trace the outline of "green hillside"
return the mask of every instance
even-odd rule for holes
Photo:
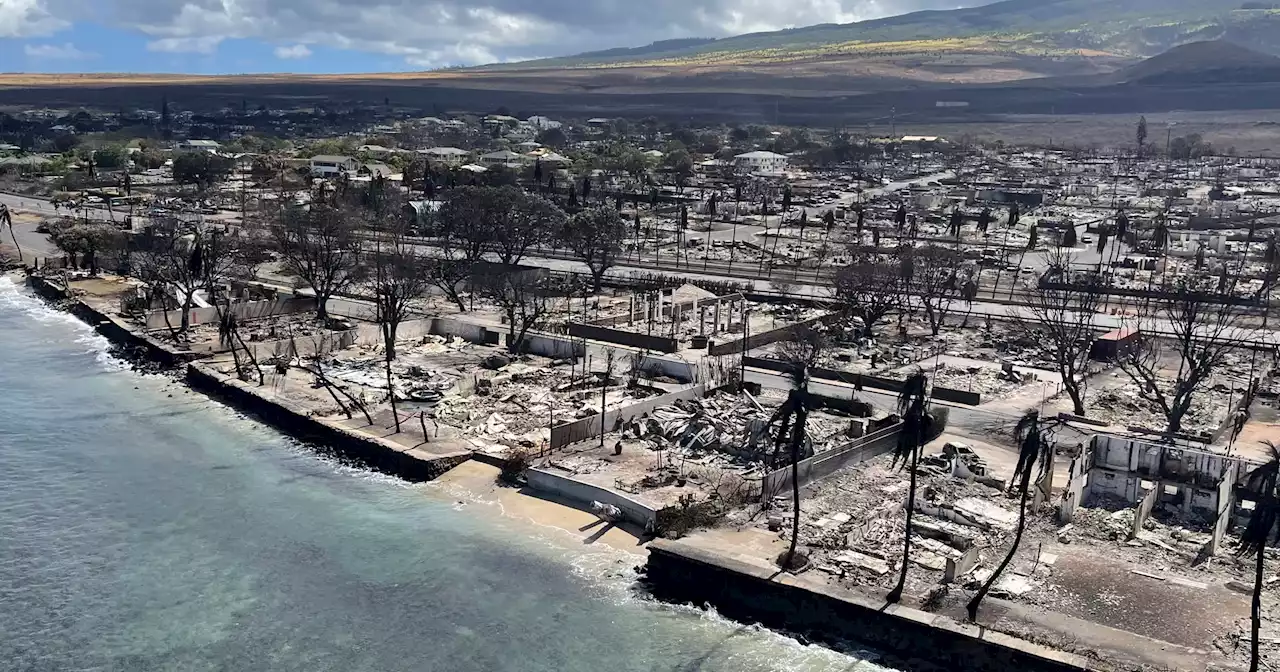
[[[882,51],[982,50],[1048,54],[1088,50],[1132,57],[1152,56],[1180,44],[1220,38],[1267,53],[1280,54],[1280,9],[1272,9],[1270,4],[1237,0],[1008,0],[979,7],[942,11],[927,11],[849,24],[828,24],[712,40],[686,40],[498,66],[485,66],[485,70],[700,64],[735,64],[796,60]]]

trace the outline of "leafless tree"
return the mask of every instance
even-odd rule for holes
[[[539,326],[552,307],[553,299],[560,294],[556,285],[543,271],[529,271],[501,272],[486,277],[483,281],[483,293],[501,309],[508,326],[507,348],[511,353],[523,352],[524,341],[529,331]]]
[[[903,280],[900,266],[891,259],[877,253],[876,249],[856,244],[849,247],[850,263],[837,270],[833,281],[837,301],[848,314],[858,318],[863,321],[863,335],[870,337],[874,332],[875,325],[901,306],[903,298]]]
[[[1178,360],[1178,367],[1172,379],[1164,375],[1165,340],[1147,335],[1137,347],[1121,353],[1117,364],[1144,392],[1144,396],[1154,401],[1166,418],[1166,432],[1178,433],[1196,393],[1231,351],[1242,313],[1239,308],[1231,303],[1234,281],[1219,290],[1215,282],[1205,279],[1180,278],[1166,295],[1142,308],[1136,326],[1142,329],[1157,329],[1168,331],[1167,341]]]
[[[225,281],[242,262],[240,256],[225,248],[225,244],[211,249],[208,243],[215,237],[224,234],[208,232],[197,225],[181,222],[175,219],[154,220],[150,235],[138,241],[138,249],[131,255],[130,266],[135,276],[160,292],[174,291],[181,311],[181,323],[177,334],[184,334],[190,326],[190,313],[197,291]]]
[[[1014,332],[1036,342],[1054,363],[1062,379],[1063,388],[1071,399],[1074,413],[1083,417],[1086,413],[1084,399],[1090,351],[1095,335],[1094,321],[1105,290],[1096,275],[1081,282],[1072,282],[1066,273],[1065,256],[1050,252],[1050,269],[1060,269],[1056,279],[1061,281],[1047,286],[1042,285],[1031,291],[1025,314],[1014,314],[1011,323]]]
[[[905,301],[922,310],[934,336],[938,335],[953,307],[955,301],[962,298],[969,275],[959,267],[961,258],[954,250],[936,246],[926,246],[921,248],[903,249],[901,253],[902,278],[906,283]]]
[[[380,327],[384,348],[384,360],[388,391],[396,432],[400,432],[400,421],[395,402],[395,394],[391,371],[391,363],[396,357],[396,343],[398,328],[409,316],[413,302],[419,298],[430,284],[422,258],[415,247],[405,239],[403,222],[387,221],[386,233],[377,239],[370,254],[373,271],[372,284],[375,307],[375,318]]]
[[[317,317],[322,320],[327,317],[327,303],[334,295],[341,292],[359,279],[361,243],[358,234],[360,215],[356,209],[315,202],[307,209],[290,209],[270,228],[272,240],[280,254],[285,271],[299,278],[314,291],[317,302]]]

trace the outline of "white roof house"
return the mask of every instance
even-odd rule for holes
[[[436,147],[434,148],[424,149],[417,152],[428,159],[452,165],[460,165],[472,154],[469,151],[452,147]]]
[[[753,172],[761,172],[765,173],[782,172],[786,170],[789,164],[789,160],[787,156],[768,151],[754,151],[734,156],[735,167]]]
[[[345,172],[353,172],[358,169],[359,163],[356,159],[347,156],[327,155],[316,155],[310,159],[310,172],[313,177],[326,177],[335,176]]]
[[[501,150],[482,155],[479,158],[480,163],[487,166],[503,164],[518,164],[526,160],[526,156],[507,150]]]
[[[218,142],[211,140],[189,139],[177,143],[177,148],[181,150],[196,151],[205,151],[212,152],[216,151],[221,147]]]

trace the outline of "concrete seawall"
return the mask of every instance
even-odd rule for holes
[[[688,542],[657,540],[650,545],[646,579],[653,594],[665,600],[713,606],[727,618],[797,633],[828,644],[857,643],[872,647],[894,658],[890,662],[904,669],[919,669],[922,663],[947,670],[971,670],[981,672],[1080,672],[1093,669],[1085,658],[1040,646],[996,631],[898,605],[888,606],[867,596],[837,588],[698,547]]]
[[[401,446],[391,441],[344,427],[324,419],[312,417],[306,410],[281,401],[262,397],[250,386],[194,361],[200,355],[188,351],[178,350],[149,336],[73,297],[64,288],[41,277],[31,276],[28,281],[35,293],[46,300],[58,302],[70,301],[63,307],[93,328],[114,344],[132,350],[145,359],[171,368],[186,364],[186,382],[193,388],[254,416],[284,432],[382,472],[412,481],[432,480],[457,465],[472,458],[472,453],[467,451],[438,454]]]
[[[321,445],[346,458],[353,459],[379,471],[411,481],[430,481],[459,464],[472,458],[471,452],[461,451],[441,455],[402,446],[391,441],[350,429],[324,419],[311,416],[306,410],[281,400],[267,399],[259,395],[251,385],[219,373],[194,361],[187,366],[186,380],[192,388],[224,401],[234,407],[251,414],[297,438]]]
[[[124,323],[99,311],[83,301],[75,298],[62,287],[38,276],[30,276],[29,284],[37,295],[47,300],[56,302],[71,301],[65,308],[72,314],[83,321],[116,345],[136,351],[149,361],[155,362],[167,367],[175,367],[197,358],[195,353],[175,349],[144,334],[136,332]]]

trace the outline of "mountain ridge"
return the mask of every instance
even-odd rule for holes
[[[474,70],[501,71],[540,69],[737,64],[832,58],[884,49],[906,51],[917,49],[928,51],[955,45],[944,44],[959,40],[966,49],[1006,53],[1042,54],[1046,57],[1102,55],[1130,58],[1150,57],[1182,44],[1213,39],[1226,39],[1267,53],[1280,54],[1275,35],[1280,32],[1280,11],[1261,3],[1233,0],[1004,0],[995,3],[949,10],[927,9],[900,15],[845,24],[822,24],[719,38],[662,41],[640,47],[627,47],[517,63],[480,66]]]

